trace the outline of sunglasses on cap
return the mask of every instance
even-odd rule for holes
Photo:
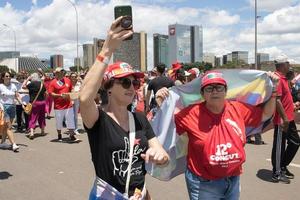
[[[139,89],[140,85],[140,81],[135,79],[131,80],[131,79],[125,77],[125,78],[114,79],[114,82],[118,84],[121,84],[124,89],[128,89],[131,87],[131,83],[132,84],[135,90]]]
[[[223,92],[225,90],[225,86],[223,85],[217,84],[219,85],[209,85],[205,87],[204,86],[204,91],[208,93],[212,93],[215,88],[217,92]]]

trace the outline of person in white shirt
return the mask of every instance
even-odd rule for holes
[[[15,142],[12,130],[12,124],[14,117],[15,119],[16,111],[16,105],[14,100],[16,99],[21,105],[23,103],[22,102],[17,91],[17,86],[16,88],[15,84],[11,83],[11,73],[9,72],[5,72],[1,74],[1,76],[3,83],[0,84],[0,102],[3,106],[5,123],[2,135],[2,139],[1,143],[4,143],[6,139],[6,135],[8,138],[12,145],[12,150],[16,152],[17,150],[18,152],[19,147]]]

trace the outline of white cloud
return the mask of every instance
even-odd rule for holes
[[[158,6],[157,4],[142,4],[141,1],[120,1],[115,0],[110,2],[95,0],[77,0],[76,3],[79,19],[79,44],[91,42],[94,37],[101,38],[105,38],[107,30],[113,18],[113,7],[118,4],[131,4],[133,9],[134,29],[136,32],[145,31],[148,37],[148,67],[151,68],[153,61],[153,41],[152,37],[153,33],[167,34],[168,29],[168,25],[176,23],[194,25],[203,25],[204,36],[204,51],[214,53],[219,56],[235,50],[247,50],[250,52],[254,52],[254,33],[253,28],[246,28],[240,31],[235,27],[242,23],[239,15],[225,10],[209,9],[201,9],[186,7],[179,8]],[[51,4],[42,8],[36,7],[32,7],[30,11],[26,12],[14,9],[8,2],[4,7],[0,8],[0,24],[7,23],[16,30],[18,50],[20,50],[22,54],[33,55],[43,58],[48,58],[52,54],[63,54],[65,59],[65,65],[73,65],[73,59],[76,55],[76,21],[74,8],[66,1],[58,0],[54,0]],[[291,30],[298,30],[299,23],[295,23],[295,20],[300,21],[297,14],[300,5],[294,7],[281,9],[265,17],[259,25],[259,32],[258,41],[259,47],[268,48],[275,47],[279,49],[283,52],[288,52],[288,56],[300,61],[299,55],[300,49],[293,46],[295,43],[299,45],[300,38],[299,31],[296,33]],[[5,38],[0,46],[0,50],[10,50],[13,46],[13,36],[0,26],[0,38]],[[284,20],[287,26],[278,28],[272,26],[274,23],[278,25],[282,23],[280,20]],[[271,33],[263,30],[269,30],[275,30]],[[82,51],[80,46],[80,55],[82,55]],[[294,49],[293,53],[288,50]]]
[[[203,19],[207,19],[210,24],[212,25],[221,26],[237,24],[240,20],[240,16],[238,15],[230,15],[227,11],[223,10],[218,10],[220,11],[214,10],[208,10],[203,12],[207,14],[204,17],[203,15]]]
[[[37,0],[32,0],[32,4],[36,6],[37,4]]]
[[[276,11],[266,16],[263,20],[259,25],[258,27],[261,33],[265,33],[269,34],[271,33],[275,34],[276,33],[299,33],[300,31],[300,3],[299,5],[291,7],[284,8]]]
[[[276,10],[279,9],[293,5],[300,2],[298,1],[300,0],[257,0],[257,8],[258,10],[271,12]],[[253,8],[255,4],[255,0],[248,0],[248,1]]]

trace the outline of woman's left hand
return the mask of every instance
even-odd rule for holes
[[[141,156],[145,161],[147,164],[149,161],[154,163],[158,165],[163,165],[167,164],[169,160],[169,156],[166,153],[162,148],[156,148],[150,147],[146,152],[145,154],[141,154]]]

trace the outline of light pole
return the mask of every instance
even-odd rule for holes
[[[15,30],[6,24],[4,24],[2,25],[8,28],[13,31],[14,35],[14,46],[15,56],[16,54],[16,34]],[[17,58],[15,58],[15,71],[18,72],[17,62]]]
[[[255,0],[255,69],[258,69],[257,56],[257,0]]]
[[[76,57],[76,63],[77,71],[79,74],[80,69],[79,71],[78,55],[78,51],[79,53],[78,48],[78,14],[76,6],[77,5],[70,0],[66,0],[70,3],[71,3],[75,10],[76,16],[76,42],[77,40],[76,44],[76,48],[77,52]]]

